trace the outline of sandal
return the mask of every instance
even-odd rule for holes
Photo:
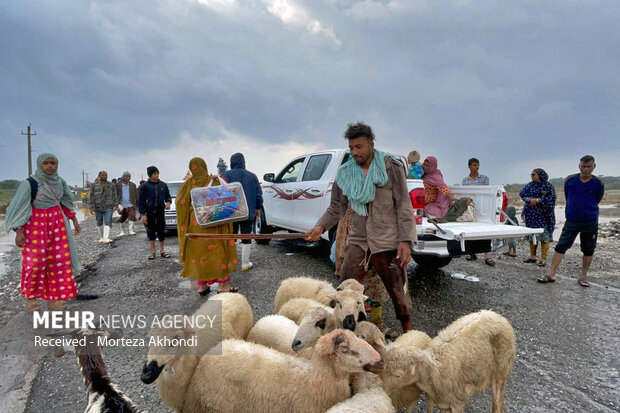
[[[169,254],[165,252],[161,252],[160,255],[163,258],[169,258],[171,257],[170,254]]]
[[[556,281],[555,278],[552,278],[547,275],[544,275],[546,276],[537,279],[538,282],[541,283],[552,283]]]
[[[226,290],[220,291],[218,289],[217,294],[230,292],[231,293],[236,293],[240,290],[238,289],[240,288],[231,286]]]
[[[537,266],[540,267],[544,267],[546,266],[546,262],[542,261],[538,261]]]
[[[26,302],[26,308],[28,312],[36,312],[40,311],[40,307],[37,299],[35,298],[31,299],[27,299]]]
[[[583,287],[590,287],[590,283],[586,281],[585,277],[579,277],[578,282],[579,285]]]
[[[529,259],[524,260],[523,263],[535,263],[538,261],[535,259],[527,258]]]
[[[472,254],[467,257],[466,258],[467,261],[473,261],[477,260],[477,256],[474,254]]]
[[[503,255],[505,256],[514,257],[518,256],[516,254],[512,254],[508,252],[504,252]]]
[[[493,259],[489,258],[488,258],[484,260],[485,264],[490,266],[493,267],[495,266],[495,261]]]
[[[148,260],[154,260],[155,258],[155,253],[153,253],[148,256]]]
[[[201,291],[199,288],[198,292],[200,296],[206,296],[210,293],[210,289],[211,287],[207,285],[206,287],[207,288]]]
[[[395,339],[399,337],[399,333],[395,330],[391,328],[388,327],[384,329],[383,328],[382,332],[384,335],[386,340],[394,341]]]

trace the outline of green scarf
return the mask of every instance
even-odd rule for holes
[[[338,169],[336,177],[336,182],[341,189],[344,195],[348,198],[350,205],[354,212],[361,216],[368,216],[366,204],[374,200],[375,194],[375,186],[384,186],[388,181],[388,177],[385,162],[385,158],[392,155],[385,152],[379,151],[375,149],[373,152],[373,159],[366,176],[362,168],[352,157]]]

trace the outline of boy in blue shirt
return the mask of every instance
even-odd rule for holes
[[[596,166],[594,157],[587,155],[581,158],[579,166],[580,173],[568,176],[564,184],[564,190],[566,201],[566,220],[559,240],[555,248],[555,252],[549,274],[537,280],[542,283],[554,282],[557,269],[567,251],[572,245],[578,234],[580,235],[581,249],[583,253],[582,270],[578,282],[583,288],[591,285],[586,281],[587,271],[590,266],[595,248],[598,229],[599,204],[604,194],[604,183],[592,173]]]

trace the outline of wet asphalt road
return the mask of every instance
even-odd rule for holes
[[[620,409],[620,379],[619,290],[596,285],[589,289],[581,288],[572,280],[560,277],[555,284],[544,285],[534,282],[541,270],[521,264],[519,260],[496,256],[497,267],[491,268],[478,261],[455,260],[443,270],[423,270],[413,264],[409,269],[414,327],[433,335],[461,315],[483,309],[492,309],[511,320],[517,335],[517,357],[513,373],[508,385],[505,407],[508,412],[614,412]],[[179,269],[176,238],[170,238],[167,249],[174,259],[147,261],[148,245],[143,231],[136,236],[116,240],[93,268],[81,286],[81,294],[99,293],[102,297],[93,301],[72,303],[72,308],[111,314],[154,313],[190,314],[203,300],[178,277]],[[249,273],[234,273],[233,282],[248,299],[254,312],[255,319],[273,313],[273,297],[280,281],[291,276],[310,276],[336,282],[324,245],[288,240],[274,241],[268,246],[253,245],[252,256],[255,267]],[[85,391],[75,359],[71,354],[60,359],[49,355],[43,358],[26,407],[26,412],[82,412],[86,405]],[[138,379],[147,348],[104,348],[104,356],[111,379],[137,403],[151,412],[171,412],[160,400],[155,385],[146,386]],[[468,412],[491,412],[491,394],[473,396]],[[481,278],[478,283],[450,278],[453,272],[463,272]],[[397,327],[390,302],[385,304],[384,317],[388,326]],[[145,337],[145,330],[125,330],[125,337]],[[425,404],[421,399],[415,411],[426,412]]]

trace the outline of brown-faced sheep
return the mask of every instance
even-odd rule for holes
[[[258,320],[247,336],[247,341],[263,345],[270,348],[277,350],[283,353],[295,354],[292,348],[292,344],[299,327],[295,322],[281,315],[269,315]]]
[[[312,413],[321,413],[333,405],[350,397],[349,378],[350,373],[381,370],[382,366],[380,355],[368,344],[349,331],[337,330],[322,337],[315,346],[311,360],[291,356],[263,346],[238,340],[225,340],[222,344],[222,354],[201,356],[190,380],[174,382],[175,390],[182,402],[173,407],[183,413],[214,412],[238,412],[247,411],[271,413],[302,411]]]
[[[232,338],[245,339],[253,324],[253,316],[252,311],[245,297],[236,293],[222,293],[210,299],[195,312],[193,316],[213,316],[216,302],[221,302],[221,317],[216,317],[212,328],[207,328],[195,330],[190,328],[181,329],[163,328],[154,328],[149,332],[150,337],[181,340],[181,344],[175,348],[170,348],[166,344],[150,346],[148,355],[141,376],[142,381],[148,384],[156,381],[161,398],[168,405],[182,411],[184,397],[176,391],[179,385],[187,384],[192,377],[200,356],[209,352],[218,353],[221,348],[221,340]],[[199,346],[190,346],[187,341],[196,335]]]
[[[274,309],[277,314],[281,307],[290,299],[299,297],[304,298],[309,298],[317,301],[324,305],[329,306],[331,301],[330,295],[336,292],[335,288],[328,282],[306,277],[292,277],[282,281],[276,293],[274,301]]]
[[[443,411],[450,409],[454,413],[463,413],[472,394],[483,392],[490,386],[493,390],[493,413],[504,413],[503,402],[507,381],[511,374],[516,353],[515,335],[512,326],[505,318],[491,311],[484,310],[460,318],[440,332],[428,345],[425,350],[409,346],[391,348],[386,355],[387,369],[382,375],[384,386],[388,393],[407,384],[415,384]]]

